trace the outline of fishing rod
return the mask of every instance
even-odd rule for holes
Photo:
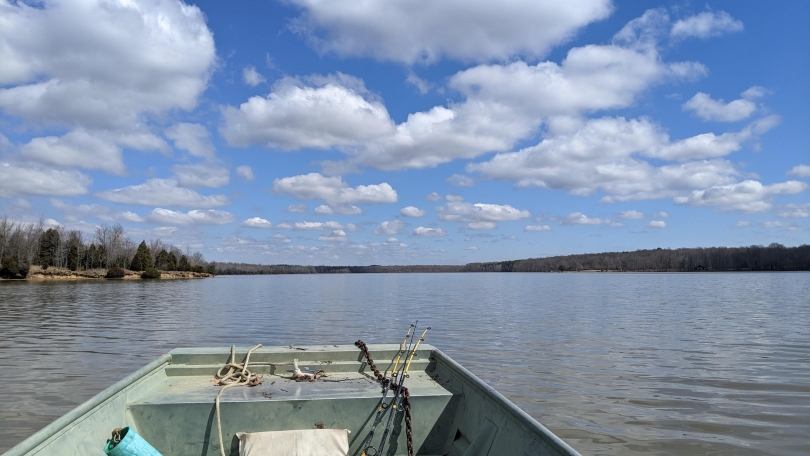
[[[408,376],[409,369],[414,356],[418,348],[422,341],[424,341],[424,338],[426,334],[431,328],[432,327],[427,327],[422,334],[417,342],[417,343],[410,355],[410,357],[407,362],[407,365],[404,372],[405,376]]]
[[[408,374],[408,371],[416,350],[430,328],[429,326],[421,335],[415,346],[413,344],[413,337],[415,336],[415,332],[411,335],[411,339],[407,350],[410,352],[409,360],[406,364],[403,360],[402,372],[399,378],[396,391],[390,407],[391,409],[386,427],[383,434],[379,447],[376,453],[378,455],[382,455],[391,426],[393,418],[397,411],[397,407],[402,397],[402,392],[405,379]],[[394,377],[392,377],[393,382]]]
[[[403,341],[400,346],[400,349],[395,360],[394,365],[392,369],[392,379],[396,375],[397,367],[401,357],[405,352],[405,345],[408,340],[409,336],[411,335],[411,331],[414,330],[414,332],[417,324],[419,323],[417,319],[413,324],[411,324],[405,337]]]
[[[383,382],[383,387],[382,398],[378,407],[377,413],[371,429],[367,437],[363,443],[361,456],[369,456],[368,451],[369,449],[373,450],[374,449],[371,444],[377,425],[381,422],[384,411],[388,409],[388,407],[385,402],[388,392],[391,388],[391,380]],[[405,337],[402,342],[391,373],[396,372],[396,371],[400,358],[405,351],[405,346],[411,334],[411,331],[415,329],[416,323],[410,325]]]
[[[398,375],[396,370],[391,372],[391,379],[385,379],[382,381],[390,386],[394,384],[397,388],[394,392],[394,396],[390,403],[383,414],[388,413],[392,407],[396,409],[396,404],[397,398],[403,391],[394,382]],[[397,358],[400,358],[404,353],[405,357],[402,361],[402,369],[404,372],[405,366],[405,361],[408,357],[407,353],[410,351],[413,346],[413,339],[416,334],[416,326],[420,320],[416,320],[408,331],[410,335],[410,340],[408,343],[408,348],[398,355]],[[377,451],[371,444],[370,440],[367,447],[363,451],[363,456],[377,456],[382,452],[382,448]],[[391,416],[396,410],[394,410],[388,418],[388,423],[385,427],[385,431],[383,434],[383,439],[385,439],[389,431],[389,427],[391,426]],[[413,333],[410,333],[411,329],[413,329]],[[400,347],[404,347],[403,343]]]

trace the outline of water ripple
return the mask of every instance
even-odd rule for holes
[[[210,280],[149,282],[0,283],[0,364],[5,380],[0,386],[0,452],[10,447],[124,376],[174,347],[264,343],[268,345],[350,343],[359,338],[371,343],[396,343],[411,320],[434,327],[427,340],[455,358],[585,454],[810,454],[810,274],[510,274],[376,274],[299,276],[220,277]]]

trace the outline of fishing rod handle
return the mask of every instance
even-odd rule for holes
[[[427,327],[422,334],[411,352],[404,372],[404,376],[407,376],[410,368],[411,363],[421,342],[423,341],[426,334],[432,327]]]
[[[399,361],[405,349],[405,345],[412,331],[415,327],[415,325],[411,324],[408,329],[407,333],[400,346],[400,349],[397,356],[395,360],[394,366],[392,370],[392,375],[395,375]]]

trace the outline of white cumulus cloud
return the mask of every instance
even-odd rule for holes
[[[272,238],[276,240],[278,242],[285,243],[292,243],[292,239],[289,237],[283,234],[277,233],[272,236]]]
[[[406,79],[406,83],[413,85],[421,94],[425,94],[430,91],[431,85],[428,81],[418,77],[415,73],[411,72]]]
[[[685,110],[693,111],[697,116],[706,121],[734,122],[747,118],[757,110],[757,104],[752,100],[763,93],[760,87],[753,87],[743,92],[742,98],[727,103],[722,100],[715,100],[707,93],[699,92],[681,106]]]
[[[789,204],[784,206],[780,208],[776,211],[779,217],[788,218],[801,218],[810,217],[810,203],[805,204]]]
[[[277,228],[290,228],[294,230],[315,231],[337,230],[350,231],[359,231],[362,229],[356,225],[349,223],[344,226],[338,222],[334,221],[322,222],[316,222],[305,221],[301,222],[295,222],[294,225],[283,224],[279,224]]]
[[[267,80],[252,66],[248,66],[243,68],[243,81],[252,87],[254,87],[261,83],[265,82]]]
[[[567,124],[561,131],[549,133],[539,144],[514,152],[496,154],[490,161],[468,164],[467,171],[480,173],[488,179],[516,181],[519,187],[537,186],[552,189],[567,190],[573,195],[587,196],[599,190],[608,194],[602,200],[607,202],[658,198],[677,195],[683,191],[733,183],[739,173],[729,161],[716,159],[740,149],[744,142],[753,140],[778,122],[778,117],[774,116],[755,121],[739,132],[727,133],[717,136],[712,133],[699,135],[673,142],[661,128],[647,119],[601,118]],[[654,166],[645,157],[667,160],[676,160],[682,163],[666,163]]]
[[[313,210],[313,214],[318,215],[325,215],[332,214],[333,212],[332,208],[330,206],[326,205],[319,205]]]
[[[647,225],[648,227],[653,228],[661,229],[666,227],[666,223],[663,221],[650,221]]]
[[[178,206],[210,208],[230,204],[230,200],[225,195],[218,195],[204,196],[193,190],[179,186],[177,180],[153,178],[148,180],[142,184],[129,186],[116,189],[101,191],[96,194],[99,198],[116,203],[156,206]]]
[[[474,204],[466,202],[449,202],[437,208],[437,216],[440,220],[458,222],[486,222],[509,221],[518,220],[530,217],[531,213],[526,210],[520,210],[508,205],[503,205],[483,203],[478,203]]]
[[[405,227],[405,223],[400,220],[396,220],[392,221],[385,221],[380,224],[377,228],[373,230],[373,234],[378,235],[384,235],[388,236],[400,233],[404,231]]]
[[[259,217],[253,217],[241,222],[240,226],[256,228],[272,228],[273,224],[267,220]]]
[[[334,242],[344,242],[349,240],[344,230],[333,230],[327,235],[323,235],[319,236],[318,241]]]
[[[716,206],[723,210],[750,213],[767,211],[773,207],[772,196],[780,194],[794,194],[802,192],[808,187],[806,183],[795,181],[788,181],[781,183],[766,185],[754,180],[747,180],[741,182],[727,185],[715,186],[702,190],[695,190],[690,195],[674,198],[674,204],[694,206]]]
[[[580,212],[571,212],[559,222],[564,225],[597,225],[605,223],[609,223],[610,221],[606,219],[602,219],[595,217],[590,217]]]
[[[355,215],[362,214],[363,210],[359,207],[354,205],[342,204],[330,206],[331,205],[319,205],[313,210],[313,214],[318,215],[327,215],[335,213],[345,215]]]
[[[0,197],[8,197],[18,195],[74,196],[86,194],[92,181],[87,175],[74,170],[59,170],[38,166],[22,166],[6,162],[0,162]]]
[[[146,215],[146,220],[153,223],[165,225],[222,225],[231,223],[237,220],[235,215],[225,211],[209,209],[210,210],[192,210],[185,213],[162,208],[156,208]]]
[[[51,136],[34,138],[26,144],[20,147],[21,156],[27,159],[34,160],[44,164],[62,167],[77,167],[92,170],[101,170],[114,175],[124,175],[126,172],[121,149],[114,143],[91,134],[80,128],[72,130],[61,137]]]
[[[213,159],[215,154],[215,148],[210,140],[208,130],[203,126],[199,124],[183,123],[179,123],[166,130],[165,135],[174,141],[175,146],[179,149],[185,150],[194,156],[209,159]]]
[[[178,165],[173,167],[172,170],[179,185],[185,187],[192,187],[196,188],[203,187],[217,188],[227,185],[230,181],[228,168],[199,164],[194,165]]]
[[[458,174],[454,174],[445,180],[451,185],[458,187],[471,187],[475,185],[475,181],[472,177]]]
[[[806,178],[810,177],[810,165],[799,164],[795,166],[787,172],[787,175]]]
[[[246,181],[251,181],[255,179],[254,173],[251,167],[246,165],[241,165],[236,168],[236,174]]]
[[[419,62],[434,62],[444,57],[467,61],[505,60],[514,55],[537,57],[544,55],[554,46],[572,38],[579,29],[592,22],[606,18],[613,11],[609,0],[573,0],[565,2],[540,2],[529,0],[519,0],[499,4],[477,0],[448,0],[440,2],[425,0],[386,1],[377,0],[358,3],[350,0],[337,0],[326,2],[311,0],[293,0],[294,4],[302,8],[304,12],[294,24],[294,29],[310,39],[317,48],[346,56],[369,56],[380,59],[399,61],[408,64]]]
[[[307,205],[303,204],[299,204],[301,205],[290,205],[283,211],[290,213],[304,213],[308,211]]]
[[[77,222],[81,221],[85,218],[95,218],[107,223],[134,222],[145,222],[144,218],[130,211],[124,211],[97,204],[91,204],[71,205],[55,198],[51,198],[50,202],[52,206],[63,211],[64,215],[64,220],[70,222]]]
[[[225,124],[220,130],[232,145],[265,144],[271,147],[293,150],[304,148],[338,149],[347,156],[344,162],[322,162],[326,170],[349,170],[364,166],[386,170],[433,167],[457,159],[470,159],[488,152],[505,152],[520,140],[535,134],[545,121],[560,117],[577,118],[594,111],[631,106],[640,94],[655,84],[678,79],[691,80],[705,73],[705,67],[695,62],[663,62],[654,43],[647,43],[647,28],[659,28],[670,19],[657,9],[647,13],[627,31],[623,29],[610,44],[581,46],[571,49],[561,63],[549,61],[532,64],[522,61],[479,65],[459,72],[450,78],[449,86],[465,98],[461,101],[409,114],[405,121],[395,125],[384,106],[369,95],[360,81],[344,75],[281,80],[266,98],[253,97],[238,108],[230,107],[225,109]],[[453,178],[453,182],[469,184],[469,179]]]
[[[353,188],[348,186],[339,176],[327,177],[317,173],[310,173],[305,175],[299,175],[274,180],[273,192],[283,194],[288,194],[299,199],[307,200],[322,199],[329,205],[352,204],[384,204],[398,202],[397,192],[387,183],[367,185],[361,185]]]
[[[641,212],[633,210],[627,210],[629,211],[625,211],[618,215],[618,218],[627,219],[640,219],[645,217],[645,215]]]
[[[245,146],[251,144],[264,144],[269,147],[290,150],[305,148],[317,148],[324,149],[339,146],[354,146],[393,133],[394,125],[385,107],[368,94],[360,80],[343,75],[336,78],[324,78],[314,85],[307,85],[299,79],[286,78],[274,84],[272,92],[265,97],[253,96],[237,108],[229,106],[223,112],[225,120],[220,132],[231,146]]]
[[[106,2],[45,0],[34,7],[22,2],[0,2],[0,44],[0,107],[6,112],[35,122],[93,129],[129,129],[143,124],[145,115],[177,108],[188,110],[196,106],[197,98],[204,90],[216,56],[213,35],[206,25],[204,16],[198,7],[172,0]]]
[[[448,235],[444,230],[440,228],[435,228],[423,227],[419,226],[413,230],[412,235],[419,237],[440,237]]]
[[[497,224],[494,222],[470,222],[463,227],[463,229],[476,230],[491,230],[497,228]]]
[[[528,225],[524,227],[524,231],[527,232],[536,232],[547,231],[551,231],[551,227],[548,225]]]
[[[400,213],[402,216],[415,218],[424,216],[426,213],[425,211],[414,206],[408,206],[401,209]]]
[[[673,24],[670,34],[674,39],[681,39],[691,37],[695,37],[704,39],[732,32],[738,32],[743,30],[744,26],[742,22],[735,19],[726,12],[722,11],[717,12],[707,11],[678,21]]]

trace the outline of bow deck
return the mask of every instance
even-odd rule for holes
[[[9,456],[28,455],[103,454],[101,450],[113,427],[131,426],[165,456],[184,455],[212,456],[220,454],[213,401],[220,389],[213,380],[214,374],[230,358],[230,348],[177,349],[97,396],[11,450]],[[381,390],[356,346],[267,347],[253,351],[248,369],[263,376],[263,382],[258,386],[228,388],[221,397],[221,414],[226,453],[239,454],[235,433],[318,428],[350,429],[350,455],[356,455],[372,424],[381,395]],[[431,345],[423,345],[416,354],[405,385],[410,389],[414,447],[419,455],[577,455],[575,451],[503,397]],[[396,356],[400,345],[371,345],[370,349],[377,366],[382,372]],[[384,453],[391,455],[406,455],[404,424],[398,414],[395,418],[394,437]],[[292,380],[292,361],[296,357],[301,369],[324,370],[328,376],[311,382]],[[243,360],[249,347],[237,348],[237,359]]]

